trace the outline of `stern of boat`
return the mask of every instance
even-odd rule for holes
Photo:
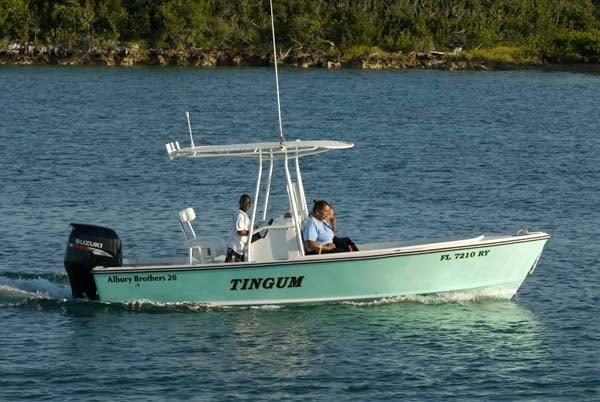
[[[73,298],[87,298],[93,300],[98,299],[97,290],[91,270],[97,266],[122,266],[122,250],[121,241],[116,232],[111,229],[98,226],[71,223],[72,228],[65,254],[64,265],[68,275],[72,292]]]

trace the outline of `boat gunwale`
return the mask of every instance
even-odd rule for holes
[[[91,273],[95,275],[136,273],[145,272],[158,272],[162,271],[175,272],[182,272],[214,270],[229,270],[255,268],[260,267],[268,268],[277,266],[315,264],[361,260],[383,259],[415,255],[422,255],[464,249],[477,249],[491,247],[497,247],[512,244],[548,240],[552,236],[544,232],[534,232],[524,235],[502,236],[498,239],[481,240],[477,243],[448,246],[443,246],[444,243],[432,243],[438,247],[424,248],[427,244],[404,247],[397,247],[375,250],[368,250],[344,253],[336,253],[316,255],[308,255],[294,260],[279,260],[256,262],[224,263],[223,262],[199,264],[145,265],[133,265],[114,267],[108,267],[98,266],[93,268]],[[459,241],[444,242],[445,244],[461,242]],[[463,239],[467,241],[471,239]]]

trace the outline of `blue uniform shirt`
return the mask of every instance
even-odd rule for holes
[[[310,240],[315,241],[322,245],[328,244],[333,242],[334,234],[330,227],[323,222],[311,216],[309,220],[305,224],[302,232],[304,241]]]

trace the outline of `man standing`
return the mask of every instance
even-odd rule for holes
[[[239,204],[239,210],[234,215],[232,221],[227,244],[227,252],[225,262],[239,262],[244,261],[244,252],[249,236],[250,220],[247,214],[247,212],[251,204],[251,199],[249,195],[244,194],[240,197]]]

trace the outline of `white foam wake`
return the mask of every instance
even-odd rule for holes
[[[424,295],[413,295],[390,297],[366,301],[347,301],[341,303],[359,306],[373,306],[386,304],[399,303],[434,304],[459,303],[476,303],[494,300],[509,300],[514,293],[514,290],[498,289],[475,289],[473,290],[448,292]]]
[[[0,302],[16,302],[28,299],[51,299],[62,300],[71,298],[71,292],[68,286],[53,283],[44,278],[22,279],[13,279],[0,276]]]

